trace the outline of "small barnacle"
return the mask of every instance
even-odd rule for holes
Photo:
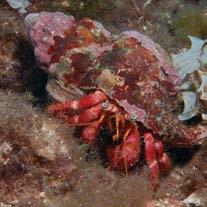
[[[104,110],[107,110],[109,107],[109,103],[110,102],[106,101],[101,104],[101,105]]]
[[[100,30],[96,28],[92,29],[92,32],[95,36],[95,38],[99,39],[101,35],[102,34]]]
[[[136,114],[130,114],[129,116],[129,120],[134,121],[136,121],[138,117],[137,116]]]
[[[200,98],[201,100],[205,100],[206,102],[207,98],[207,72],[205,71],[198,70],[198,74],[201,81],[201,83],[198,89],[198,91],[200,94]]]
[[[108,90],[112,89],[115,85],[122,86],[124,82],[123,81],[118,75],[114,75],[109,69],[104,69],[106,70],[103,70],[99,76],[98,76],[96,81],[98,86],[103,89]]]

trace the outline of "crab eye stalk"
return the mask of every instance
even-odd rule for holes
[[[129,120],[132,121],[137,121],[138,118],[136,114],[130,114],[129,116]]]
[[[108,110],[110,105],[109,104],[108,100],[104,102],[100,105],[102,106],[103,110]]]

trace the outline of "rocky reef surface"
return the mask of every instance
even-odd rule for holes
[[[207,170],[207,142],[198,149],[191,149],[169,150],[175,167],[170,174],[162,178],[160,187],[156,192],[152,192],[147,179],[149,170],[137,167],[127,176],[109,170],[102,165],[99,153],[95,148],[80,144],[73,130],[58,120],[49,116],[44,110],[44,106],[50,101],[45,90],[47,79],[46,73],[39,69],[34,59],[34,55],[24,25],[24,19],[25,15],[10,7],[6,1],[0,1],[0,41],[1,45],[0,52],[0,206],[50,206],[54,207],[103,206],[145,206],[149,207],[190,206],[207,206]],[[177,52],[180,48],[187,47],[189,43],[186,34],[196,35],[201,38],[206,38],[205,9],[207,5],[205,0],[195,1],[174,0],[166,1],[128,1],[124,0],[118,1],[99,1],[42,0],[38,1],[30,0],[30,5],[26,8],[26,12],[53,11],[63,11],[67,14],[71,14],[77,17],[91,17],[103,23],[107,29],[114,33],[129,29],[135,29],[148,35],[157,42],[169,52]],[[196,26],[191,25],[197,18],[202,24]],[[189,16],[193,21],[188,21]]]
[[[42,111],[34,108],[29,104],[25,95],[8,95],[1,91],[0,95],[0,116],[4,117],[0,122],[0,130],[1,134],[0,141],[0,201],[2,206],[56,206],[96,206],[96,203],[101,203],[100,206],[108,205],[109,206],[130,206],[131,199],[136,203],[142,203],[147,201],[151,196],[149,184],[136,174],[128,177],[117,175],[107,169],[104,169],[101,165],[97,155],[95,149],[89,149],[85,146],[79,144],[73,134],[73,132],[68,126],[57,120],[48,116]],[[144,189],[140,191],[140,185]]]

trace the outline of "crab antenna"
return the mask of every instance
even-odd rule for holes
[[[125,172],[128,177],[128,171],[127,162],[126,153],[127,155],[126,150],[126,145],[125,140],[133,129],[134,125],[131,124],[129,128],[128,127],[125,133],[123,138],[124,142],[124,158]]]

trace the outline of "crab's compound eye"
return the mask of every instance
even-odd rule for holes
[[[137,116],[136,114],[130,114],[129,116],[129,120],[134,121],[136,121],[138,117]]]
[[[106,101],[101,104],[101,105],[103,109],[103,110],[107,110],[109,107],[110,106],[108,101]]]

